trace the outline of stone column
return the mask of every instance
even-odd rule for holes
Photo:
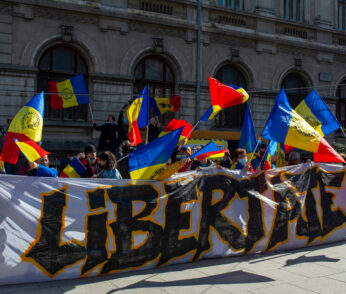
[[[315,24],[321,27],[326,28],[332,28],[332,9],[335,7],[330,3],[331,1],[320,0],[316,0],[315,3],[315,15],[314,20]]]

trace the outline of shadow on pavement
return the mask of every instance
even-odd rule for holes
[[[337,262],[341,260],[336,258],[331,258],[324,256],[326,255],[310,256],[312,257],[308,256],[302,255],[304,256],[300,256],[294,259],[288,259],[286,262],[285,267],[289,266],[303,263],[320,262]]]

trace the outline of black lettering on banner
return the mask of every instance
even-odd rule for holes
[[[197,248],[197,242],[196,238],[192,236],[179,238],[180,231],[189,229],[192,225],[192,212],[190,211],[181,212],[181,208],[183,204],[196,200],[198,200],[198,187],[195,181],[190,182],[186,184],[187,183],[181,182],[170,183],[164,185],[165,191],[167,195],[167,202],[165,212],[166,221],[164,231],[163,230],[161,255],[158,264],[160,266],[185,255]]]
[[[322,211],[322,219],[323,223],[322,230],[322,234],[323,238],[325,238],[338,228],[342,226],[346,223],[346,216],[343,212],[339,207],[332,209],[333,203],[333,199],[336,195],[332,193],[327,191],[326,192],[326,188],[333,188],[338,189],[343,188],[343,183],[345,175],[345,172],[326,172],[320,171],[319,174],[318,181],[320,194],[320,198]]]
[[[226,175],[205,176],[200,178],[198,184],[203,196],[202,199],[202,216],[200,222],[200,231],[198,241],[198,248],[193,260],[199,259],[205,251],[211,250],[211,243],[210,239],[211,227],[215,228],[216,232],[223,241],[234,250],[238,251],[244,249],[245,253],[251,251],[255,244],[261,240],[265,234],[264,229],[263,210],[260,198],[255,196],[256,192],[260,195],[267,189],[264,173],[262,173],[257,176],[246,180],[238,180]],[[248,202],[247,234],[243,232],[221,212],[226,209],[237,193],[240,199],[247,198]],[[223,190],[223,198],[213,204],[213,190]]]
[[[65,210],[67,206],[68,195],[67,192],[67,186],[66,186],[59,190],[55,190],[48,194],[41,193],[42,204],[41,209],[41,215],[38,226],[36,238],[22,256],[22,260],[31,262],[41,269],[44,273],[50,277],[53,277],[61,272],[68,267],[84,259],[86,254],[84,244],[78,244],[76,240],[72,240],[71,242],[62,242],[62,235],[64,228]]]
[[[149,184],[143,185],[138,184],[121,187],[113,187],[107,190],[108,195],[111,202],[116,205],[116,220],[110,223],[113,234],[115,236],[116,250],[102,267],[101,274],[105,274],[126,269],[140,267],[157,258],[160,253],[163,229],[161,225],[151,218],[155,213],[159,206],[159,192],[155,186]],[[133,245],[133,240],[132,236],[134,231],[148,232],[148,236],[145,243],[136,249]],[[145,201],[146,205],[140,213],[133,217],[133,201]]]

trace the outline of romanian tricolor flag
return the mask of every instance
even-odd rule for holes
[[[246,91],[242,88],[237,87],[232,85],[228,86],[221,83],[216,80],[216,79],[209,77],[209,86],[212,106],[207,110],[200,120],[207,121],[212,119],[223,109],[241,104],[247,101],[249,97]]]
[[[277,154],[278,143],[274,141],[270,141],[268,145],[265,153],[262,160],[263,162],[263,169],[266,170],[273,168],[277,167],[275,166],[273,166],[272,159],[276,152]]]
[[[216,144],[212,141],[206,145],[201,149],[195,153],[189,158],[193,159],[196,158],[200,161],[201,161],[206,158],[212,157],[213,158],[218,158],[223,157],[226,151],[230,152],[227,149],[223,150],[219,150],[219,149]]]
[[[163,136],[182,127],[183,127],[179,141],[179,142],[184,139],[188,140],[191,137],[192,125],[187,122],[184,120],[177,120],[173,118],[167,125],[164,129],[159,135],[159,137]]]
[[[31,140],[37,142],[41,140],[42,131],[43,127],[44,107],[44,93],[42,92],[33,98],[24,106],[18,112],[13,119],[6,134],[6,135],[1,155],[1,160],[12,164],[16,164],[20,153],[19,147],[15,143],[14,139],[17,139],[22,142]]]
[[[79,74],[79,75],[72,77],[69,79],[59,82],[49,82],[50,93],[50,104],[53,109],[58,109],[67,108],[89,103],[89,98],[83,74]]]
[[[149,121],[149,97],[148,99],[149,91],[149,86],[147,85],[140,93],[135,99],[127,110],[127,116],[129,124],[129,128],[128,137],[131,143],[131,145],[135,146],[142,142],[140,133],[139,128],[147,126]]]
[[[168,160],[173,152],[177,144],[183,128],[178,129],[173,131],[166,135],[156,139],[130,153],[129,158],[129,167],[130,175],[131,179],[156,179],[166,164]]]
[[[18,139],[14,139],[15,142],[21,151],[25,156],[29,162],[33,162],[42,157],[46,155],[50,154],[50,153],[41,148],[37,143],[31,140],[26,141],[22,142],[18,141]]]
[[[86,171],[86,168],[75,156],[68,165],[64,168],[59,177],[70,178],[79,178],[83,176]]]
[[[344,162],[340,156],[318,132],[314,129],[299,115],[291,108],[288,102],[287,97],[283,89],[279,93],[273,108],[261,136],[266,139],[271,140],[297,148],[311,152],[323,154],[334,157],[335,161]]]
[[[149,101],[155,115],[160,116],[169,111],[172,112],[176,112],[180,109],[181,103],[181,96],[175,95],[170,98],[154,98],[150,97]]]
[[[296,112],[303,118],[318,132],[323,136],[325,136],[334,131],[342,127],[341,126],[336,118],[329,108],[325,103],[321,97],[316,90],[312,90],[305,99],[301,101],[295,109]]]

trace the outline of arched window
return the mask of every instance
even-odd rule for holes
[[[306,85],[302,78],[298,75],[294,73],[289,73],[283,80],[281,85],[285,90],[287,96],[290,103],[290,106],[294,109],[301,101],[303,99],[307,96],[307,92]]]
[[[88,72],[86,63],[84,59],[76,50],[71,47],[60,45],[56,45],[46,50],[42,55],[39,61],[38,67],[39,69],[37,83],[38,91],[45,91],[45,93],[49,93],[48,81],[61,81],[83,72],[87,83],[88,77]],[[88,116],[87,105],[82,105],[75,107],[56,110],[52,109],[49,102],[50,96],[45,94],[45,118],[53,120],[65,120],[86,121]]]
[[[339,85],[337,89],[337,96],[339,99],[337,103],[337,112],[336,110],[337,117],[339,121],[343,128],[346,128],[346,79],[339,84]]]
[[[240,105],[234,106],[221,111],[217,117],[215,121],[218,127],[235,128],[241,128],[243,123],[244,116],[245,114],[246,104],[242,104]],[[234,66],[230,65],[226,65],[219,69],[215,76],[218,81],[229,86],[230,84],[247,89],[247,84],[245,79],[242,73]]]
[[[136,95],[147,85],[149,85],[150,97],[162,97],[170,98],[174,93],[174,84],[175,80],[172,69],[170,67],[163,59],[157,56],[148,56],[140,61],[137,65],[135,71],[135,77],[134,94]],[[168,112],[161,117],[161,122],[166,123],[175,116],[173,112]]]

